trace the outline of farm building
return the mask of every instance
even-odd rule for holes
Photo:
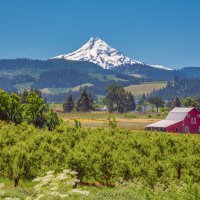
[[[155,130],[167,132],[171,132],[188,133],[200,133],[200,113],[197,109],[193,108],[185,108],[177,107],[170,111],[169,113],[165,120],[162,120],[158,122],[151,124],[146,127],[146,130]]]

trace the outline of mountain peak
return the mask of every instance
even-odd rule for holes
[[[110,46],[104,41],[97,37],[91,37],[82,47],[75,51],[71,53],[57,56],[52,59],[62,59],[71,60],[84,61],[88,61],[98,65],[105,69],[109,69],[123,65],[139,64],[143,64],[143,63],[127,57],[120,52]]]
[[[93,36],[88,40],[94,42],[100,40],[101,40],[101,39],[97,37],[93,37]]]
[[[82,47],[75,51],[71,53],[57,56],[51,59],[62,59],[80,61],[88,61],[90,62],[98,65],[105,69],[110,69],[115,68],[120,66],[124,66],[137,64],[144,65],[144,63],[131,58],[127,57],[122,53],[112,47],[104,41],[97,37],[91,37]],[[148,65],[155,68],[169,70],[171,69],[158,65]]]

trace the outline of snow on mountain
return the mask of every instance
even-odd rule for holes
[[[92,37],[88,42],[79,49],[71,53],[57,56],[52,59],[62,59],[71,60],[84,61],[88,61],[96,64],[100,66],[105,69],[110,69],[122,65],[140,64],[144,64],[143,63],[133,59],[127,57],[120,52],[110,46],[105,42],[98,38],[96,38]]]
[[[123,54],[110,46],[107,43],[100,39],[96,37],[91,37],[87,43],[77,50],[71,53],[67,54],[60,55],[52,58],[50,59],[62,59],[80,61],[88,61],[90,62],[98,65],[105,69],[110,69],[124,65],[131,65],[138,64],[145,65],[144,63],[131,58],[127,57]],[[152,67],[158,68],[160,69],[171,70],[171,69],[158,65],[149,65]]]
[[[149,66],[160,69],[169,70],[173,70],[173,69],[160,65],[154,65],[148,64]]]

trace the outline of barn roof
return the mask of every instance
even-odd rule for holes
[[[174,109],[170,111],[166,118],[166,120],[176,120],[180,121],[184,120],[188,113],[189,112],[193,109],[195,108],[189,108],[175,107]]]
[[[164,128],[170,126],[179,122],[181,121],[177,120],[162,120],[160,121],[159,121],[155,123],[149,125],[146,127],[151,127]]]
[[[188,108],[176,107],[171,111],[170,111],[165,120],[162,120],[152,124],[151,124],[146,127],[153,127],[164,128],[172,125],[184,120],[188,113],[189,112],[193,109],[195,108]]]

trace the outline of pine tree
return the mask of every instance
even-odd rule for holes
[[[145,113],[146,111],[147,98],[145,94],[143,94],[141,99],[139,100],[138,105],[142,106],[144,108],[142,109]]]
[[[177,96],[172,103],[172,104],[170,108],[171,110],[175,108],[176,107],[181,107],[181,102]]]
[[[93,100],[90,94],[90,97],[86,90],[83,90],[83,91],[79,96],[77,103],[76,109],[77,111],[86,112],[91,111],[93,107]]]
[[[128,107],[127,111],[133,111],[137,108],[136,107],[135,101],[133,95],[129,92],[127,95],[127,101],[129,106]]]
[[[71,112],[72,111],[74,107],[74,103],[73,98],[71,92],[68,97],[65,102],[64,101],[63,108],[64,112]]]
[[[91,93],[88,93],[89,101],[89,106],[90,110],[94,110],[94,99],[92,97]]]

